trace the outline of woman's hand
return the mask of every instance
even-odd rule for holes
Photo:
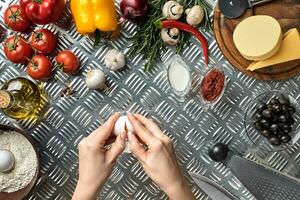
[[[172,141],[169,137],[162,133],[159,127],[151,120],[146,118],[141,115],[136,115],[128,114],[128,118],[132,124],[137,135],[148,147],[147,151],[142,147],[137,137],[133,133],[128,133],[128,138],[130,143],[130,147],[133,153],[142,165],[145,171],[152,180],[172,199],[176,199],[183,200],[181,199],[190,200],[195,199],[181,172],[180,168],[177,162],[176,156],[174,152]]]
[[[125,132],[119,135],[116,139],[112,146],[109,150],[105,149],[104,147],[113,130],[115,123],[119,117],[118,112],[112,116],[100,127],[94,131],[87,137],[83,139],[78,145],[79,149],[79,177],[76,189],[72,199],[75,200],[90,200],[95,199],[98,192],[102,187],[110,175],[117,158],[123,151],[125,147],[125,142],[126,134]]]

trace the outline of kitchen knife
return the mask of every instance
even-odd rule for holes
[[[202,175],[191,172],[189,172],[190,175],[197,185],[213,200],[238,200],[238,198],[233,195],[225,189],[213,181]]]
[[[273,0],[219,0],[218,3],[219,8],[222,14],[228,18],[236,18],[240,16],[244,13],[247,8],[249,8],[254,9],[251,7],[268,2]]]
[[[238,178],[243,185],[259,200],[300,200],[300,182],[296,179],[290,176],[286,175],[274,170],[268,166],[262,165],[244,158],[233,155],[230,161],[229,167],[234,175]]]

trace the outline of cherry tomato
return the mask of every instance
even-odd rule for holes
[[[49,78],[52,70],[52,65],[50,61],[46,56],[42,55],[35,55],[28,64],[27,69],[27,73],[34,79],[40,80]]]
[[[62,51],[57,55],[56,60],[59,67],[60,68],[66,73],[73,73],[78,70],[79,66],[79,61],[77,57],[73,52],[65,50],[66,51]]]
[[[35,31],[34,31],[31,37],[31,39],[30,43],[33,48],[33,49],[37,50],[38,53],[47,54],[48,54],[54,51],[56,47],[56,38],[54,34],[50,30],[44,29],[40,29]]]
[[[25,38],[21,36],[14,35],[10,37],[6,39],[6,40],[4,43],[4,52],[7,58],[11,61],[15,63],[24,63],[30,58],[32,54],[32,50],[29,44],[26,43]]]
[[[30,24],[30,21],[27,16],[25,11],[21,6],[17,5],[11,5],[5,10],[4,15],[4,20],[5,24],[9,26],[12,30],[21,32],[25,32],[29,28]]]

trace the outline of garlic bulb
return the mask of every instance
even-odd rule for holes
[[[163,16],[168,18],[171,19],[177,20],[182,16],[183,10],[183,6],[181,6],[178,2],[171,0],[172,1],[167,1],[164,5],[162,10],[163,14]]]
[[[105,75],[103,71],[99,69],[96,69],[89,71],[86,76],[86,84],[88,88],[93,89],[100,89],[104,88],[106,79]]]
[[[120,116],[118,120],[117,120],[115,124],[113,133],[117,136],[123,132],[121,131],[126,131],[125,128],[125,124],[126,126],[127,131],[133,133],[134,131],[133,127],[127,116]]]
[[[118,70],[124,67],[125,65],[125,56],[122,52],[115,49],[112,49],[108,51],[104,57],[104,62],[106,66],[110,69],[114,71]]]
[[[161,30],[161,39],[166,43],[170,45],[175,45],[179,43],[180,38],[180,34],[179,29],[176,28],[166,29],[165,28]]]
[[[0,172],[7,172],[11,170],[14,166],[15,160],[14,155],[8,150],[0,150]]]
[[[185,12],[187,16],[186,15],[186,20],[188,24],[192,26],[196,26],[201,23],[204,17],[204,11],[202,7],[198,5],[196,5],[191,8],[186,10]]]

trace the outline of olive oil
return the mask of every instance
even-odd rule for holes
[[[22,77],[18,77],[10,80],[3,85],[0,91],[0,108],[2,109],[3,113],[12,118],[19,119],[24,119],[29,118],[36,115],[41,108],[43,100],[42,92],[36,84],[31,81],[27,79]]]

